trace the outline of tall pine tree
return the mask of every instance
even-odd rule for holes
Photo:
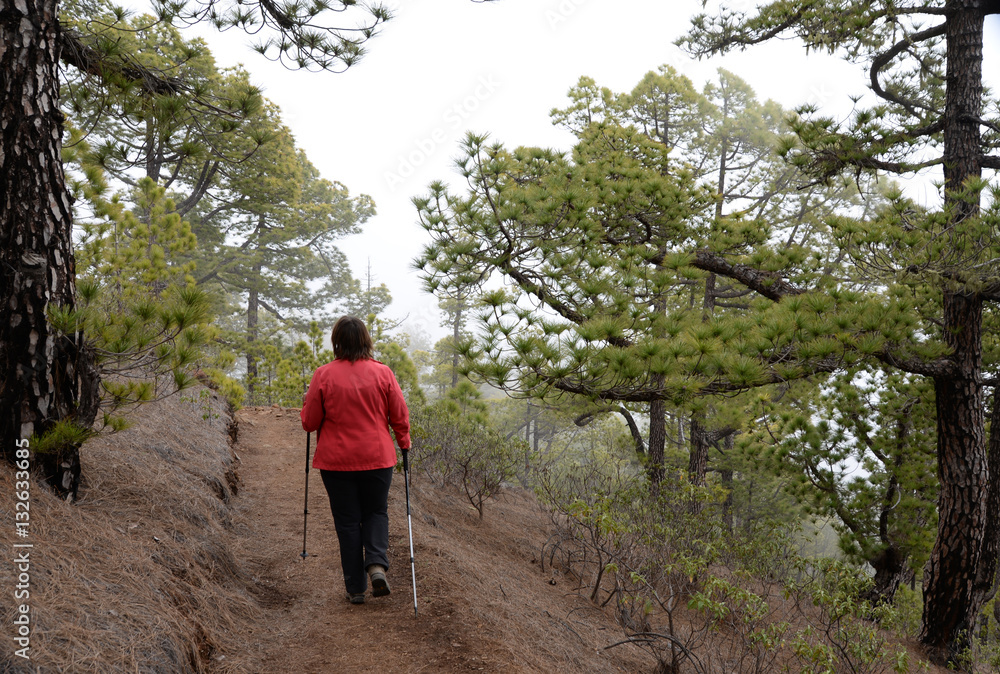
[[[940,483],[938,534],[925,578],[922,640],[937,662],[954,661],[967,645],[996,572],[1000,502],[999,477],[989,470],[1000,458],[989,457],[985,426],[983,347],[984,304],[1000,300],[995,214],[982,212],[983,170],[1000,168],[997,146],[1000,127],[989,111],[997,109],[984,96],[982,72],[985,16],[1000,13],[1000,3],[987,0],[947,0],[916,2],[816,2],[809,0],[769,2],[750,15],[724,9],[715,17],[699,16],[683,45],[696,55],[730,51],[787,35],[797,36],[807,48],[829,50],[866,64],[876,105],[861,109],[845,124],[806,115],[795,128],[803,146],[794,159],[821,179],[849,171],[874,171],[905,174],[936,166],[943,169],[943,205],[940,212],[914,222],[903,214],[887,228],[856,238],[886,258],[884,268],[897,276],[920,276],[939,293],[940,307],[925,328],[939,339],[944,351],[939,358],[893,362],[892,353],[885,354],[892,365],[933,379],[937,409],[937,455]]]

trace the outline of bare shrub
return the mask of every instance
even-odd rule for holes
[[[451,485],[458,488],[477,512],[479,519],[483,518],[485,502],[500,493],[504,484],[513,478],[524,450],[523,441],[505,437],[478,415],[468,415],[450,405],[440,404],[416,410],[412,416],[414,452],[414,465],[424,471],[432,481],[440,485]]]
[[[579,581],[577,589],[603,607],[612,602],[625,637],[607,648],[633,643],[649,652],[658,662],[658,672],[734,672],[762,674],[783,669],[868,674],[910,671],[907,651],[890,647],[889,635],[878,625],[892,622],[891,606],[874,607],[862,599],[870,579],[857,568],[830,560],[808,560],[797,554],[791,529],[777,522],[761,522],[736,532],[725,526],[718,507],[726,495],[721,490],[692,485],[681,471],[669,477],[654,495],[639,470],[616,461],[594,462],[569,469],[540,471],[539,495],[548,506],[557,532],[543,545],[543,563],[556,564]]]

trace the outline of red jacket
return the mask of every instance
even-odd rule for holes
[[[410,445],[408,409],[399,386],[391,369],[378,361],[365,359],[353,362],[338,359],[320,367],[315,371],[301,411],[302,428],[307,432],[318,431],[313,467],[318,469],[342,471],[370,470],[396,466],[396,452],[389,431],[390,424],[400,448],[407,449]]]

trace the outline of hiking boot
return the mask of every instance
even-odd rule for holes
[[[348,601],[352,604],[365,604],[365,593],[348,593],[347,595]]]
[[[380,565],[375,564],[368,567],[373,597],[380,597],[390,595],[390,588],[386,579],[385,572],[385,568]]]

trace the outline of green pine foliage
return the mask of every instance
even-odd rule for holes
[[[414,205],[432,240],[417,261],[429,290],[446,295],[453,287],[471,287],[478,302],[478,335],[458,345],[468,376],[517,394],[552,402],[570,397],[614,411],[614,403],[641,406],[650,414],[649,438],[672,410],[689,436],[690,479],[749,496],[764,473],[818,515],[837,517],[843,551],[877,569],[872,601],[889,602],[901,580],[923,568],[934,539],[936,482],[933,390],[918,377],[947,368],[951,345],[939,319],[945,289],[990,289],[993,206],[963,223],[963,236],[949,246],[948,226],[955,213],[934,214],[906,199],[896,185],[883,180],[815,179],[814,168],[794,158],[805,146],[797,116],[756,100],[744,83],[725,71],[700,93],[674,70],[653,72],[630,94],[615,94],[584,78],[570,93],[571,106],[552,115],[578,136],[571,152],[508,147],[469,134],[458,165],[468,185],[458,192],[436,183]],[[799,140],[782,136],[786,117]],[[983,185],[970,184],[965,199],[973,199]],[[995,367],[996,352],[985,351],[986,367]],[[668,464],[662,446],[652,463]],[[736,449],[723,443],[744,434]],[[976,267],[979,286],[964,271]]]
[[[933,389],[922,379],[897,373],[846,371],[828,379],[819,389],[796,385],[779,403],[765,399],[757,429],[741,438],[739,450],[745,456],[763,457],[773,470],[787,481],[788,491],[815,517],[832,521],[843,553],[854,562],[868,565],[875,571],[877,600],[891,602],[900,581],[920,576],[930,553],[937,524],[938,483],[936,469]]]
[[[89,180],[74,183],[79,197],[91,207],[91,216],[77,220],[81,231],[77,248],[79,309],[71,315],[52,315],[53,324],[66,332],[80,326],[95,354],[101,377],[103,426],[113,429],[122,427],[114,412],[131,404],[153,400],[193,384],[196,371],[211,364],[206,348],[215,336],[208,297],[194,285],[191,263],[184,260],[187,253],[197,245],[189,224],[176,213],[164,190],[148,179],[141,179],[133,196],[135,209],[128,209],[119,194],[111,194],[98,172]]]
[[[789,197],[786,192],[800,174],[777,157],[783,111],[772,102],[759,103],[745,83],[724,70],[700,92],[676,70],[666,67],[648,75],[630,94],[613,94],[584,77],[570,92],[571,106],[551,115],[579,138],[570,153],[534,148],[510,149],[470,133],[459,164],[469,189],[458,194],[437,183],[413,203],[432,240],[417,261],[428,289],[444,298],[464,287],[478,303],[479,336],[456,342],[465,375],[508,391],[545,400],[572,395],[601,407],[609,401],[657,408],[650,431],[651,478],[665,462],[663,442],[664,404],[710,436],[735,434],[747,422],[739,401],[705,403],[706,394],[738,392],[797,379],[858,359],[853,345],[860,337],[848,312],[869,315],[854,295],[803,294],[793,283],[821,287],[843,271],[827,221],[836,212],[850,213],[866,204],[851,185],[815,186]],[[794,296],[777,305],[772,300],[792,288]],[[746,280],[727,278],[736,269]]]

